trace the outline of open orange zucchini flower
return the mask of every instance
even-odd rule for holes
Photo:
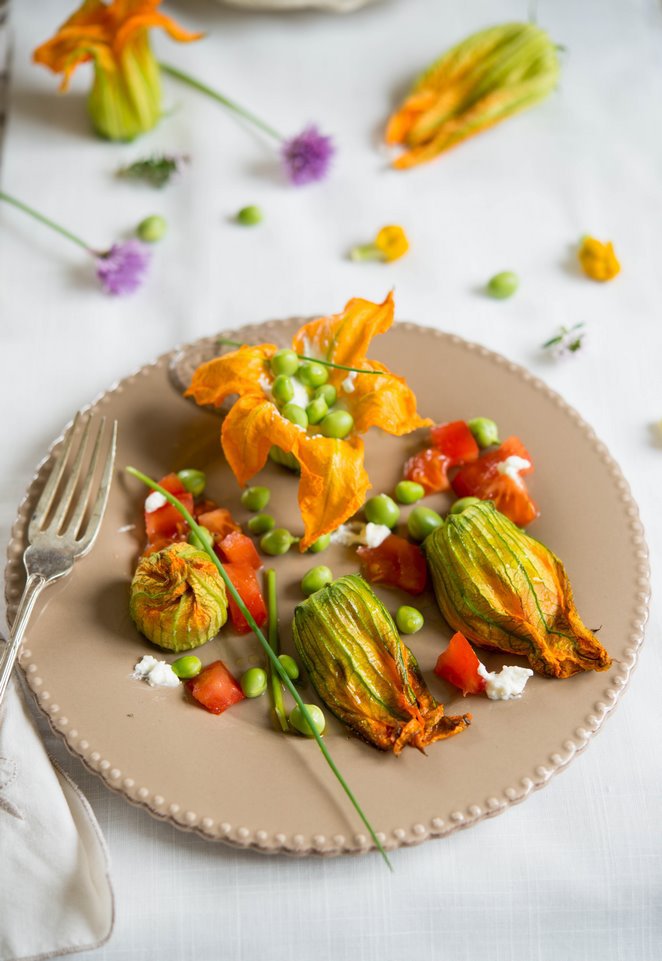
[[[93,124],[99,134],[112,140],[130,140],[155,126],[161,115],[161,91],[159,67],[150,47],[148,31],[154,27],[163,28],[174,41],[187,42],[199,39],[203,34],[185,31],[171,18],[157,11],[161,0],[111,0],[110,4],[99,0],[84,0],[82,6],[62,25],[54,36],[34,51],[33,60],[64,76],[59,89],[66,92],[72,74],[81,63],[93,61],[95,70],[94,82],[89,96],[88,107]]]
[[[356,368],[366,373],[352,373],[329,367],[328,383],[336,392],[335,411],[347,411],[353,420],[351,432],[343,439],[322,435],[323,424],[302,427],[287,419],[276,404],[271,390],[275,379],[269,362],[279,348],[272,344],[245,346],[199,366],[185,394],[200,404],[220,406],[229,395],[239,395],[223,422],[220,436],[224,454],[240,485],[244,486],[265,464],[273,446],[295,457],[301,469],[298,498],[305,531],[298,547],[303,551],[322,535],[332,532],[363,505],[370,482],[364,466],[364,445],[360,435],[375,426],[397,437],[432,423],[417,414],[415,395],[402,378],[365,356],[373,337],[390,329],[395,312],[391,293],[381,305],[357,298],[350,300],[342,313],[313,320],[305,325],[293,336],[292,349],[299,355]]]

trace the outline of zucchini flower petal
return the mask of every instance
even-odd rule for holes
[[[398,436],[432,423],[417,414],[415,395],[403,379],[365,356],[373,336],[388,330],[394,320],[393,298],[390,294],[381,305],[357,298],[350,301],[341,314],[319,318],[303,326],[294,337],[292,346],[296,354],[356,369],[351,373],[331,366],[327,381],[336,389],[338,406],[353,416],[353,431],[344,440],[323,436],[315,425],[309,431],[288,420],[279,410],[272,395],[273,374],[268,363],[277,350],[276,345],[245,346],[199,366],[185,395],[193,397],[198,404],[220,406],[229,395],[239,395],[223,423],[220,438],[225,456],[239,483],[244,486],[264,465],[272,449],[295,459],[301,469],[298,498],[305,531],[298,547],[304,552],[316,539],[336,529],[362,506],[370,483],[364,467],[364,446],[360,436],[373,426]]]
[[[575,607],[571,586],[562,563],[549,549],[519,528],[497,510],[489,500],[467,506],[461,513],[448,515],[444,523],[430,534],[423,544],[427,558],[439,607],[448,624],[479,646],[525,656],[535,672],[551,677],[565,678],[581,671],[603,671],[611,667],[611,659],[596,637],[583,623]]]
[[[216,635],[227,619],[227,597],[224,583],[217,569],[206,553],[184,543],[176,543],[160,551],[141,558],[131,584],[130,599],[130,614],[139,630],[153,643],[163,648],[175,651],[185,651],[201,645]]]
[[[541,101],[557,86],[560,70],[556,47],[545,31],[533,24],[509,23],[475,33],[448,51],[418,78],[409,96],[387,123],[386,143],[402,145],[407,150],[394,161],[395,168],[404,169],[430,160],[464,140]]]
[[[79,64],[93,60],[95,71],[94,81],[87,105],[94,127],[100,135],[112,140],[130,140],[155,126],[161,115],[161,93],[159,69],[150,47],[148,30],[153,27],[162,27],[171,38],[180,42],[189,42],[200,38],[203,34],[186,32],[174,20],[156,11],[161,0],[111,0],[110,4],[99,0],[84,0],[82,6],[62,25],[54,36],[34,51],[33,60],[63,75],[60,90],[66,91],[72,74]]]
[[[389,613],[366,582],[358,575],[346,575],[314,594],[294,609],[293,635],[298,652],[321,699],[336,716],[369,743],[382,750],[390,750],[397,755],[406,744],[423,751],[429,744],[461,732],[470,724],[470,715],[445,717],[443,705],[437,703],[429,692],[413,655],[403,642]]]

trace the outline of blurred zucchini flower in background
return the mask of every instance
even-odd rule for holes
[[[64,76],[59,89],[66,92],[72,74],[80,64],[93,61],[95,71],[94,80],[88,101],[88,110],[96,131],[102,136],[112,140],[131,140],[154,127],[161,117],[161,87],[159,66],[151,50],[148,30],[155,27],[163,28],[174,41],[187,42],[199,39],[203,34],[185,31],[172,19],[157,11],[161,0],[112,0],[108,4],[98,0],[84,0],[83,4],[58,30],[54,36],[34,51],[33,60]]]
[[[385,137],[387,144],[404,146],[405,151],[393,161],[394,168],[403,169],[431,160],[451,147],[546,98],[557,87],[560,70],[557,48],[546,32],[534,24],[508,23],[475,33],[448,51],[420,75],[408,97],[388,121]]]

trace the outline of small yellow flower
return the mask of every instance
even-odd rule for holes
[[[373,243],[356,246],[350,252],[351,259],[356,261],[369,260],[378,260],[386,262],[394,261],[405,255],[409,249],[409,243],[405,232],[401,226],[391,225],[380,229]]]
[[[620,265],[611,242],[604,243],[591,236],[586,236],[582,238],[578,253],[578,258],[583,271],[587,277],[600,282],[605,282],[613,279],[620,271]]]

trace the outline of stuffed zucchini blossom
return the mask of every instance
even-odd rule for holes
[[[280,405],[276,398],[278,375],[274,376],[271,360],[279,349],[274,345],[244,346],[199,366],[186,393],[200,404],[220,406],[230,395],[239,395],[222,423],[221,440],[225,457],[242,487],[263,467],[274,447],[279,459],[284,454],[295,459],[300,469],[298,499],[305,530],[299,549],[304,552],[319,537],[334,530],[362,506],[370,483],[364,464],[364,445],[361,435],[374,426],[398,437],[432,422],[417,415],[415,395],[403,379],[365,355],[374,336],[386,332],[393,322],[394,305],[391,293],[381,305],[357,298],[350,300],[342,313],[313,320],[301,327],[291,342],[294,354],[358,369],[358,374],[331,367],[324,368],[325,390],[330,391],[329,418],[347,426],[341,436],[328,436],[324,419],[317,423],[308,405],[320,391],[296,378],[296,412],[292,413],[292,404]],[[287,419],[307,407],[313,419],[303,418]]]
[[[175,543],[157,552],[141,558],[131,584],[129,609],[136,626],[152,643],[171,651],[184,651],[200,646],[216,635],[227,620],[228,602],[224,583],[216,567],[206,553],[186,543]]]
[[[34,50],[33,59],[63,76],[60,89],[66,92],[72,74],[81,63],[92,61],[95,69],[93,85],[88,99],[88,108],[93,125],[100,135],[112,140],[130,140],[154,127],[161,117],[161,89],[159,68],[150,46],[148,30],[154,27],[163,28],[174,41],[187,42],[199,39],[203,34],[185,31],[171,18],[157,11],[161,0],[111,0],[110,4],[99,0],[84,0],[83,4],[58,30],[54,36]]]

